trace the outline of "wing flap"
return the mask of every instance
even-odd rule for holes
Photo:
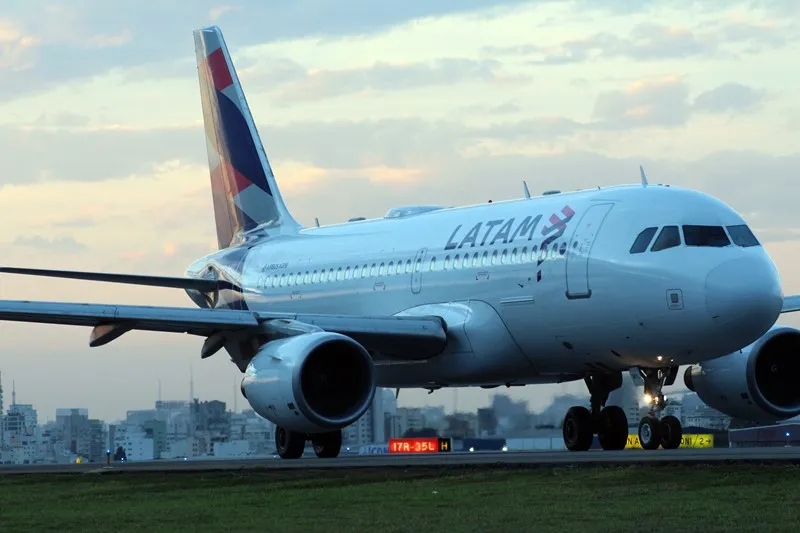
[[[218,280],[209,279],[129,274],[60,270],[56,270],[10,267],[0,267],[0,273],[4,273],[48,277],[54,277],[89,281],[93,281],[173,288],[192,289],[204,292],[210,292],[218,289]]]

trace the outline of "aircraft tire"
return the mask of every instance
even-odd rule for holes
[[[303,433],[289,431],[282,427],[277,426],[275,430],[275,444],[278,455],[283,459],[298,459],[303,455],[304,451],[306,438]]]
[[[566,447],[570,451],[586,451],[591,447],[593,439],[592,417],[590,412],[587,408],[580,406],[575,406],[570,408],[567,412],[562,425],[562,433]]]
[[[318,458],[334,458],[338,456],[340,452],[342,443],[342,430],[336,430],[330,432],[312,435],[311,439],[314,451]]]
[[[639,438],[642,448],[646,450],[655,450],[660,446],[661,442],[662,427],[660,421],[655,416],[649,415],[642,418],[639,424],[638,433]]]
[[[598,439],[601,446],[604,450],[624,450],[627,443],[628,433],[628,422],[627,417],[623,409],[618,406],[607,406],[601,411],[598,422]]]
[[[679,448],[682,441],[682,426],[680,420],[673,416],[669,415],[664,417],[661,421],[661,446],[665,449],[675,449]]]

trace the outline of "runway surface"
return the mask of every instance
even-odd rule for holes
[[[515,466],[519,467],[583,465],[642,464],[708,464],[728,462],[746,463],[751,462],[794,463],[800,464],[800,447],[775,447],[771,448],[718,448],[706,449],[595,451],[572,453],[564,451],[488,452],[477,452],[437,453],[418,455],[393,454],[389,455],[344,455],[334,459],[319,459],[313,456],[294,460],[282,460],[278,458],[178,460],[114,463],[110,466],[100,463],[63,464],[59,465],[0,465],[0,475],[17,474],[119,473],[128,472],[226,471],[247,470],[393,468],[413,468],[418,467],[439,468],[473,466]]]

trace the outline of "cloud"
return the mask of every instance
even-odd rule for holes
[[[4,82],[0,87],[0,100],[47,89],[74,80],[107,72],[112,69],[139,67],[153,63],[169,64],[192,55],[191,29],[217,22],[224,28],[235,28],[236,48],[284,40],[373,34],[419,18],[471,12],[524,4],[527,0],[412,0],[388,3],[351,0],[332,2],[325,0],[294,0],[290,2],[271,1],[265,6],[263,0],[238,0],[235,6],[222,6],[215,0],[197,0],[189,3],[163,2],[148,8],[133,0],[120,0],[110,3],[100,0],[75,0],[56,2],[49,0],[30,0],[5,7],[6,16],[14,22],[12,34],[10,23],[0,27],[0,36],[17,35],[14,47],[0,48],[0,66],[9,61],[27,68],[4,72]],[[20,48],[24,43],[30,50],[23,52]]]
[[[725,84],[701,94],[692,102],[689,87],[683,78],[673,76],[635,82],[624,89],[600,93],[596,99],[591,120],[583,122],[564,117],[546,116],[514,120],[518,106],[512,102],[481,108],[490,123],[480,126],[468,120],[473,112],[452,113],[450,119],[428,120],[422,118],[320,121],[297,121],[282,125],[268,124],[259,126],[261,136],[275,162],[293,161],[329,170],[351,170],[365,168],[431,168],[439,160],[465,154],[493,154],[494,147],[513,152],[517,142],[527,150],[546,148],[584,134],[599,134],[644,128],[672,128],[686,125],[694,112],[718,113],[751,111],[761,104],[764,92],[736,83]],[[16,156],[6,161],[5,185],[57,180],[97,181],[152,173],[161,164],[205,167],[207,160],[203,129],[199,126],[153,129],[85,127],[81,116],[65,115],[45,116],[36,122],[44,125],[23,127],[0,126],[0,145]],[[62,128],[49,126],[57,123],[70,125]],[[346,83],[338,90],[355,87]]]
[[[302,78],[292,82],[281,90],[278,101],[292,102],[323,99],[357,93],[381,92],[435,86],[459,84],[465,82],[488,82],[510,80],[520,81],[520,77],[512,77],[503,72],[503,64],[499,61],[491,59],[475,60],[463,58],[444,58],[425,63],[393,64],[379,62],[370,67],[335,70],[322,70],[305,74]]]
[[[599,95],[594,106],[593,117],[598,120],[607,128],[629,128],[647,126],[680,126],[688,121],[691,111],[688,101],[689,87],[683,79],[674,76],[656,80],[636,82],[624,90],[610,91],[604,92]]]
[[[35,248],[57,253],[67,253],[84,251],[88,249],[87,246],[77,241],[72,236],[61,236],[49,238],[38,235],[22,235],[15,238],[11,245]]]
[[[560,65],[601,60],[626,59],[638,61],[655,61],[694,58],[710,59],[715,58],[735,58],[738,53],[756,53],[766,46],[778,48],[800,38],[800,33],[794,24],[786,24],[730,18],[721,22],[702,24],[694,29],[678,26],[653,23],[642,23],[635,25],[626,38],[607,32],[598,32],[584,38],[568,40],[551,46],[532,44],[501,47],[487,47],[484,52],[494,55],[522,55],[531,57],[529,65]]]
[[[713,113],[719,113],[743,111],[754,111],[760,108],[763,103],[766,96],[765,92],[748,86],[737,83],[727,83],[701,94],[694,100],[694,108],[698,110]]]
[[[758,109],[762,104],[766,96],[766,92],[738,83],[726,83],[699,94],[692,102],[689,85],[682,77],[670,76],[665,78],[641,81],[630,85],[624,90],[609,91],[601,93],[596,100],[593,116],[598,122],[594,127],[600,129],[627,129],[652,126],[669,127],[685,126],[694,111],[720,114],[728,112],[748,112]]]

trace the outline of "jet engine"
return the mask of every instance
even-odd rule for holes
[[[684,374],[685,387],[697,393],[700,399],[709,406],[727,415],[747,421],[765,423],[775,422],[800,415],[800,330],[785,326],[773,326],[768,332],[753,344],[737,352],[688,367]]]
[[[247,366],[241,385],[242,393],[259,415],[290,431],[309,433],[319,433],[343,428],[358,420],[370,406],[376,390],[376,377],[372,358],[361,345],[349,337],[336,333],[322,331],[302,334],[269,342],[263,345]]]

